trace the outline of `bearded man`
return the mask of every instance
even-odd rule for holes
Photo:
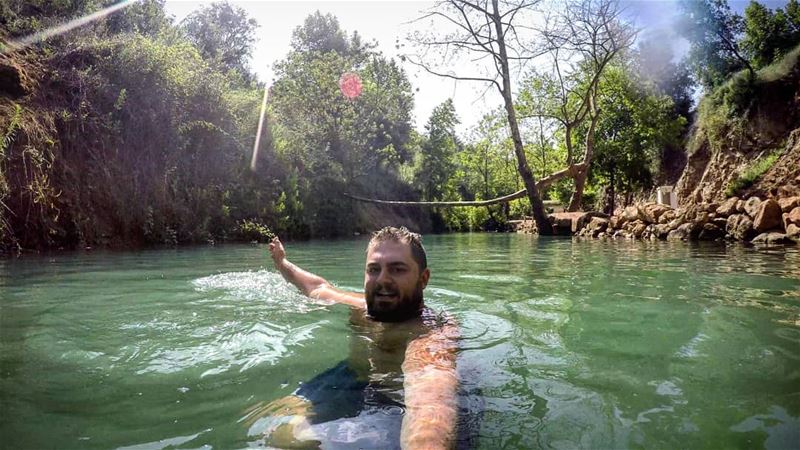
[[[353,332],[348,360],[304,383],[292,395],[261,408],[260,416],[269,416],[272,421],[266,433],[266,444],[280,447],[317,446],[325,442],[331,445],[373,448],[438,449],[452,448],[455,442],[457,411],[456,391],[458,382],[455,369],[458,329],[451,319],[436,314],[424,305],[423,292],[430,278],[426,255],[420,236],[404,228],[386,227],[374,233],[367,247],[363,293],[348,292],[337,288],[323,278],[299,268],[287,260],[285,249],[277,237],[268,245],[272,260],[282,276],[308,297],[342,303],[351,307],[350,322]]]

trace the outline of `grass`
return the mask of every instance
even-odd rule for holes
[[[748,167],[738,176],[729,183],[725,193],[727,197],[731,197],[737,194],[738,192],[751,186],[765,173],[773,166],[780,156],[780,152],[773,152],[767,156],[756,161]]]

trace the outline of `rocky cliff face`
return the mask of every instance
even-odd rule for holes
[[[676,186],[680,205],[723,202],[731,193],[745,198],[755,194],[761,197],[788,197],[800,194],[800,102],[800,61],[795,54],[792,60],[787,59],[778,76],[775,70],[760,72],[755,82],[751,84],[743,82],[741,77],[732,81],[704,99],[698,121],[691,134],[686,166]],[[731,185],[765,158],[777,159],[767,172],[756,178],[751,186],[730,192]],[[731,107],[730,103],[737,103],[738,107]],[[740,99],[730,99],[738,95]]]

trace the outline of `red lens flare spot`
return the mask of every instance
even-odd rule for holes
[[[361,94],[363,87],[360,77],[356,73],[347,72],[342,75],[339,80],[339,86],[342,93],[347,99],[353,99],[357,97]]]

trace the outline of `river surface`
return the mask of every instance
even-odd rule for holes
[[[800,439],[800,253],[796,250],[761,250],[737,245],[583,241],[509,234],[462,234],[425,237],[432,274],[425,303],[458,319],[462,336],[458,363],[463,434],[459,445],[482,449],[591,448],[796,448]],[[0,447],[12,449],[122,448],[129,449],[196,448],[244,448],[262,445],[263,421],[251,417],[254,408],[292,393],[298,386],[346,359],[351,333],[348,307],[308,301],[273,271],[263,245],[227,245],[170,250],[70,253],[0,260]],[[287,244],[289,259],[345,288],[362,287],[365,238]]]

